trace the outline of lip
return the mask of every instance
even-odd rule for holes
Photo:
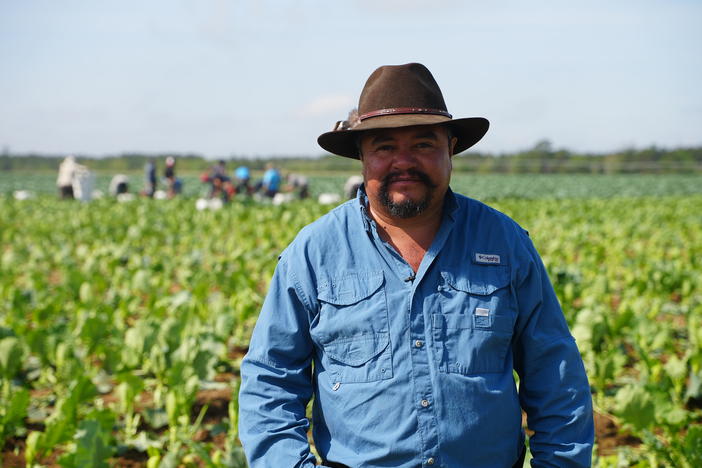
[[[392,179],[389,183],[389,184],[402,183],[423,183],[422,179],[416,178],[395,178],[397,179]]]

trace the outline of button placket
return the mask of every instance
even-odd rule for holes
[[[427,327],[425,323],[424,304],[425,299],[423,288],[433,288],[434,286],[421,281],[414,280],[414,287],[410,292],[408,307],[408,312],[410,323],[410,356],[414,378],[414,394],[417,404],[417,417],[422,434],[420,452],[422,456],[417,461],[423,466],[438,466],[438,461],[429,455],[435,453],[438,447],[437,421],[435,413],[432,409],[434,396],[434,390],[431,380],[429,353],[428,343],[424,338],[431,333],[431,326]],[[424,275],[430,262],[419,267],[417,279]],[[422,262],[428,262],[426,255]]]

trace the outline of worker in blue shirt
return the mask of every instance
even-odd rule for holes
[[[336,467],[522,467],[525,452],[521,412],[526,411],[533,467],[590,467],[594,435],[591,395],[582,361],[541,260],[525,231],[507,216],[475,200],[454,193],[449,187],[453,156],[478,142],[489,128],[484,118],[452,119],[430,70],[419,64],[380,67],[368,79],[359,100],[359,121],[343,129],[322,134],[317,142],[330,153],[361,160],[364,183],[356,196],[305,228],[282,253],[241,368],[239,431],[250,467],[313,467],[318,463],[308,444],[306,407],[313,397],[312,430],[315,447],[323,466]]]
[[[279,171],[275,167],[272,163],[267,163],[266,168],[261,183],[261,189],[266,197],[273,198],[277,194],[280,189],[282,178]]]
[[[249,195],[251,190],[250,185],[250,169],[246,166],[242,165],[242,166],[237,167],[234,173],[235,185],[235,192],[238,194]]]

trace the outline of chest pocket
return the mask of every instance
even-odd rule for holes
[[[319,318],[310,330],[315,341],[321,348],[321,363],[332,383],[369,382],[392,378],[392,359],[383,271],[372,272],[350,273],[335,277],[321,283],[318,289],[318,300],[320,304],[320,313]]]
[[[510,296],[510,277],[508,267],[503,265],[472,265],[466,270],[459,273],[442,272],[443,283],[440,287],[440,299],[441,313],[433,314],[432,321],[434,343],[440,371],[468,375],[503,372],[510,343],[516,315]]]

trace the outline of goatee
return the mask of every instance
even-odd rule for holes
[[[427,174],[415,169],[410,169],[403,172],[392,172],[387,174],[382,180],[379,192],[379,199],[382,205],[386,207],[391,215],[397,217],[406,219],[414,217],[419,215],[426,210],[430,203],[434,194],[437,185],[433,183]],[[399,202],[395,202],[390,198],[389,187],[393,181],[407,177],[408,176],[417,179],[427,187],[425,194],[421,199],[416,201],[409,199]]]

